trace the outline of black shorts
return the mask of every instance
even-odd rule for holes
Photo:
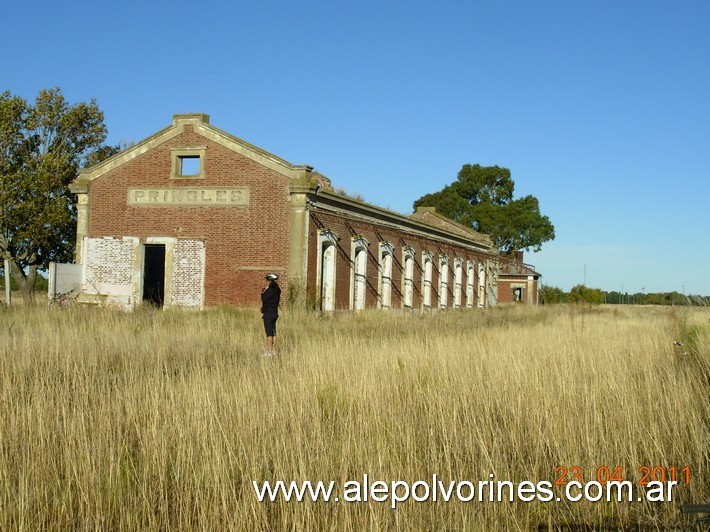
[[[264,326],[266,335],[268,337],[276,336],[276,322],[279,316],[275,315],[263,315]]]

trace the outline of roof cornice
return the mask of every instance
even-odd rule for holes
[[[309,205],[315,209],[321,209],[334,212],[342,211],[349,214],[354,214],[371,220],[375,223],[380,222],[387,222],[407,229],[421,236],[426,236],[430,238],[466,246],[481,252],[499,257],[497,249],[492,248],[474,237],[475,235],[466,236],[460,233],[448,231],[444,229],[390,210],[331,192],[321,191],[316,194],[314,189],[302,187],[292,188],[293,192],[307,192],[310,201]]]

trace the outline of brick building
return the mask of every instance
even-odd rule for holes
[[[376,308],[438,309],[494,306],[498,300],[498,274],[504,261],[487,237],[441,216],[433,208],[422,208],[409,217],[335,193],[328,179],[304,165],[295,165],[212,126],[206,114],[175,115],[172,125],[96,166],[81,172],[70,187],[77,196],[77,262],[81,271],[81,300],[129,308],[148,300],[158,305],[197,308],[227,304],[257,308],[263,276],[269,271],[279,274],[285,299],[325,310]]]
[[[523,251],[518,251],[513,253],[511,258],[503,262],[499,271],[498,286],[498,293],[499,303],[513,303],[538,304],[538,291],[541,274],[537,272],[533,266],[523,262]]]

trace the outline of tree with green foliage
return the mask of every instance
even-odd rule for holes
[[[555,239],[554,227],[548,217],[541,214],[538,199],[531,195],[513,200],[514,184],[509,169],[496,166],[488,167],[466,164],[458,174],[457,180],[440,191],[425,195],[414,202],[414,209],[421,206],[428,207],[436,207],[437,211],[455,221],[471,227],[480,232],[488,234],[499,249],[505,253],[519,250],[527,250],[540,251],[542,243]]]
[[[540,289],[539,294],[539,299],[542,304],[555,304],[568,302],[567,301],[568,294],[558,287],[550,286],[545,286]]]
[[[583,303],[600,304],[604,302],[604,295],[601,289],[587,287],[584,285],[575,285],[570,291],[567,298],[568,302],[575,303]]]
[[[73,197],[68,187],[81,167],[97,163],[116,152],[119,148],[104,145],[107,133],[103,115],[95,101],[71,105],[66,101],[59,88],[40,90],[34,105],[8,91],[0,94],[0,257],[9,259],[12,277],[19,287],[24,300],[31,300],[38,269],[47,269],[50,261],[64,262],[72,259],[75,246],[76,222],[76,210]]]

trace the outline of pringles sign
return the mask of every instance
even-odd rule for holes
[[[240,206],[246,206],[249,202],[249,187],[231,187],[227,188],[217,187],[180,188],[161,188],[139,189],[133,188],[128,190],[127,202],[129,206],[142,207],[197,206],[223,207]]]

